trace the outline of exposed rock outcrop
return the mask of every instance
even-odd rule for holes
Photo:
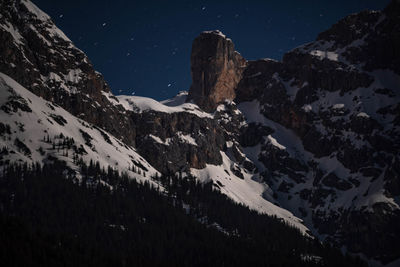
[[[218,31],[202,32],[194,41],[191,54],[191,73],[193,82],[189,92],[188,101],[193,101],[206,111],[214,111],[218,104],[228,100],[233,100],[236,96],[235,91],[236,87],[242,76],[242,73],[246,65],[246,61],[239,53],[235,51],[233,42]]]
[[[224,149],[225,141],[224,133],[220,126],[213,119],[205,118],[200,118],[192,114],[183,112],[179,113],[145,112],[141,114],[132,114],[133,123],[138,126],[136,129],[136,142],[138,151],[154,166],[163,173],[187,172],[191,168],[202,169],[208,164],[220,165],[222,162],[220,151]]]

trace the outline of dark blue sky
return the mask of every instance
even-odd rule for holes
[[[366,9],[378,10],[384,8],[390,0],[338,0],[334,1],[316,0],[292,1],[281,0],[259,1],[160,1],[99,0],[95,1],[81,0],[33,0],[34,3],[51,16],[56,23],[76,45],[86,53],[98,71],[102,72],[115,94],[133,94],[151,97],[159,100],[171,97],[181,90],[188,90],[191,84],[190,69],[190,54],[192,41],[201,31],[218,29],[232,39],[237,50],[247,59],[255,59],[268,57],[280,60],[284,52],[302,44],[314,40],[318,33],[328,28],[339,19],[349,14]]]

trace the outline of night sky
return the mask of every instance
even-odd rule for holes
[[[172,97],[182,90],[188,90],[191,84],[190,69],[190,54],[192,41],[201,31],[218,29],[233,40],[236,48],[246,59],[271,58],[280,60],[285,52],[307,42],[313,41],[319,32],[327,29],[337,21],[345,16],[365,9],[380,10],[388,4],[390,0],[348,0],[326,1],[322,0],[288,1],[284,0],[256,1],[153,1],[105,0],[89,1],[81,0],[33,0],[34,3],[51,16],[59,28],[81,49],[87,54],[97,70],[102,73],[115,94],[132,94],[151,97],[160,100]]]

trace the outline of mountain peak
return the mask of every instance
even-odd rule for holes
[[[21,0],[20,3],[27,12],[28,15],[36,19],[43,21],[47,21],[51,20],[50,16],[49,16],[35,5],[35,4],[28,0]]]
[[[219,30],[211,30],[209,31],[204,31],[200,34],[208,35],[209,34],[220,36],[224,38],[226,38],[226,35],[224,34]]]
[[[55,24],[49,16],[29,0],[6,0],[0,2],[0,72],[4,73],[35,94],[55,103],[82,119],[108,130],[119,138],[130,144],[134,143],[132,135],[123,129],[126,126],[116,119],[112,120],[105,120],[104,118],[110,116],[121,119],[118,107],[110,102],[111,93],[108,85],[101,74],[95,70],[87,56],[79,49],[73,43]]]
[[[193,41],[191,57],[191,63],[192,85],[189,92],[187,101],[193,101],[206,111],[214,111],[218,104],[227,100],[233,100],[235,97],[235,89],[242,76],[243,69],[246,65],[246,61],[235,49],[232,40],[226,37],[223,33],[218,30],[212,31],[204,31]]]

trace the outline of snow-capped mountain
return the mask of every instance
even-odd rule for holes
[[[55,26],[50,17],[28,0],[3,2],[0,33],[4,35],[0,67],[3,76],[16,81],[20,90],[20,86],[49,101],[58,109],[52,112],[42,103],[37,108],[34,113],[43,115],[18,123],[29,129],[34,128],[35,137],[28,138],[32,131],[21,132],[22,136],[16,136],[34,155],[29,157],[20,153],[16,156],[5,155],[3,160],[43,161],[49,156],[60,156],[64,161],[67,151],[61,151],[56,147],[58,154],[44,148],[37,152],[40,147],[44,146],[43,137],[49,135],[51,141],[48,145],[52,149],[52,143],[61,141],[55,136],[62,134],[67,138],[75,139],[77,150],[82,145],[84,152],[80,155],[87,162],[91,159],[107,166],[109,165],[122,171],[126,171],[134,165],[143,166],[148,178],[156,172],[152,167],[146,167],[148,164],[144,158],[158,170],[163,173],[173,173],[205,168],[208,165],[218,165],[224,174],[220,179],[236,179],[233,173],[224,173],[227,158],[223,152],[226,145],[223,130],[216,121],[213,114],[202,111],[196,104],[184,103],[187,93],[182,93],[175,98],[162,104],[149,98],[130,96],[114,96],[100,74],[94,70],[89,60],[83,52],[74,46],[70,40]],[[237,200],[260,211],[286,219],[291,225],[297,225],[303,232],[307,229],[300,220],[289,212],[264,199],[261,194],[267,186],[263,184],[257,184],[251,180],[249,175],[245,187],[235,186],[236,191],[222,190]],[[68,112],[73,121],[81,121],[81,126],[86,125],[88,129],[72,129],[65,125],[55,124],[55,129],[50,128],[48,116],[60,118],[60,123],[64,124],[63,119],[70,121],[64,113]],[[109,147],[108,138],[103,138],[102,133],[106,136],[115,136],[119,143],[113,142],[116,152],[101,151],[101,147]],[[5,145],[11,151],[20,151],[12,137]],[[1,114],[5,122],[11,121],[14,117],[2,109]],[[4,107],[14,101],[10,95],[4,93]],[[210,175],[202,174],[202,181],[211,179]],[[68,153],[71,167],[74,168],[70,149]],[[14,126],[6,122],[5,127],[14,130]],[[30,103],[25,97],[21,96],[21,102]],[[59,115],[58,108],[64,108],[63,112]],[[126,153],[125,146],[133,152]],[[229,162],[229,166],[234,166],[234,162]],[[135,155],[136,151],[143,157]],[[24,114],[25,120],[30,117]],[[259,188],[252,191],[248,188]],[[250,192],[252,196],[245,197]]]
[[[399,55],[399,12],[399,2],[393,1],[383,12],[367,11],[344,18],[327,31],[320,34],[316,41],[297,48],[284,55],[282,62],[266,59],[251,61],[234,60],[237,55],[231,41],[218,32],[204,32],[195,40],[192,52],[192,71],[193,81],[202,80],[200,85],[192,85],[191,99],[207,110],[222,102],[217,99],[227,99],[235,101],[238,109],[247,121],[239,125],[242,134],[238,137],[239,149],[256,165],[262,179],[272,189],[276,203],[292,212],[304,221],[317,237],[343,245],[351,251],[364,253],[386,261],[399,256],[394,236],[398,236],[399,208],[399,158],[400,144],[399,133],[400,73],[398,69]],[[227,50],[219,50],[208,46],[216,43]],[[238,81],[227,90],[225,86],[227,81]],[[196,79],[208,75],[210,80]],[[207,105],[202,106],[204,99],[208,99]],[[194,60],[193,55],[201,55]]]
[[[155,173],[193,175],[203,182],[212,181],[214,187],[234,200],[262,213],[273,215],[322,240],[326,240],[343,249],[387,263],[400,257],[397,244],[400,218],[400,141],[399,137],[400,107],[400,28],[400,3],[394,0],[384,11],[366,11],[348,16],[318,36],[316,41],[294,49],[286,54],[281,62],[268,59],[247,61],[235,50],[233,42],[219,31],[205,31],[194,40],[191,57],[193,82],[189,92],[182,92],[174,98],[160,102],[145,97],[129,96],[114,96],[100,73],[96,72],[89,60],[54,24],[50,17],[28,0],[6,1],[0,3],[0,109],[1,161],[3,165],[13,161],[44,162],[56,159],[65,161],[71,169],[76,169],[76,160],[95,161],[128,173],[132,178],[149,181]]]
[[[315,234],[345,245],[350,251],[366,253],[385,260],[399,256],[394,236],[398,236],[399,204],[400,129],[399,124],[400,84],[399,59],[399,20],[399,2],[393,1],[383,12],[365,11],[345,18],[318,36],[316,41],[297,48],[284,55],[282,63],[269,60],[250,61],[237,87],[235,100],[243,111],[248,121],[257,122],[256,127],[268,127],[270,136],[277,142],[267,138],[259,143],[261,150],[257,158],[266,169],[264,178],[277,194],[277,201],[305,221]]]
[[[399,256],[395,240],[399,233],[396,226],[399,221],[399,160],[400,142],[399,135],[400,73],[398,69],[399,57],[399,2],[393,1],[384,11],[366,11],[348,16],[318,36],[316,41],[297,48],[284,55],[282,62],[266,59],[245,62],[235,50],[231,40],[218,31],[204,32],[194,41],[192,49],[192,72],[193,82],[188,99],[206,110],[218,112],[226,99],[234,101],[233,110],[244,117],[245,122],[235,123],[232,114],[218,120],[237,153],[236,163],[240,163],[240,156],[245,157],[256,166],[260,177],[271,189],[274,203],[289,210],[304,221],[316,236],[341,245],[352,252],[361,252],[387,262]],[[238,135],[233,134],[238,129]]]

